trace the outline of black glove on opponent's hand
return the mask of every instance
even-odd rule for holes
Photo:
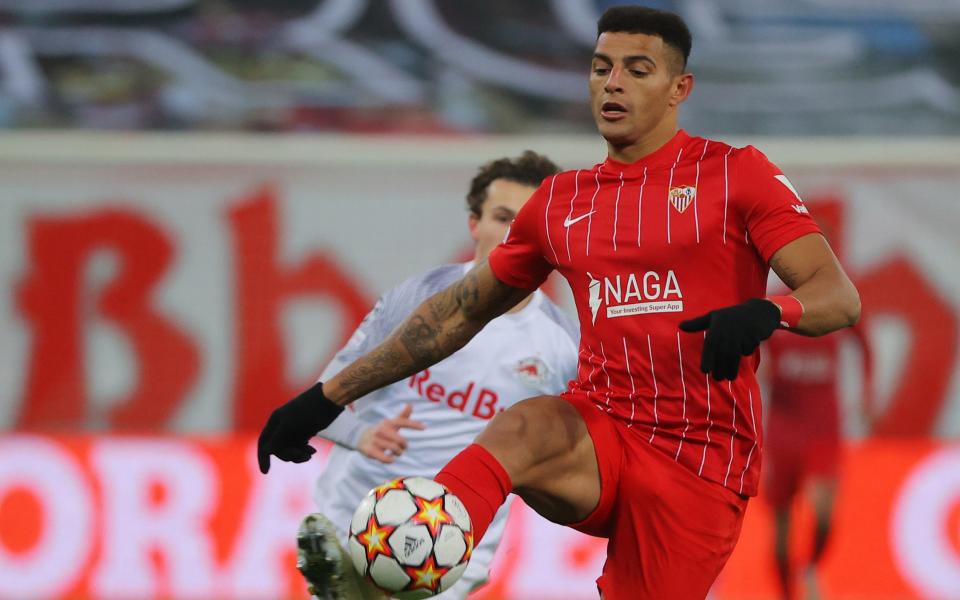
[[[258,462],[260,471],[265,474],[269,471],[271,454],[284,461],[298,463],[306,462],[316,450],[307,443],[317,432],[329,426],[344,409],[325,397],[322,390],[322,383],[318,383],[273,411],[262,430],[258,439]]]
[[[755,298],[740,304],[712,311],[706,314],[680,323],[678,328],[689,333],[706,331],[704,346],[701,361],[701,370],[705,373],[710,373],[716,380],[733,380],[737,376],[741,357],[752,354],[757,348],[760,342],[770,337],[780,324],[780,309],[773,303],[765,299]]]

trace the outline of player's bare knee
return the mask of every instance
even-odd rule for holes
[[[483,446],[503,462],[509,463],[504,465],[513,476],[512,469],[523,470],[543,458],[544,446],[544,429],[550,426],[545,422],[551,418],[543,405],[543,397],[536,397],[518,403],[496,416],[476,439],[477,443]],[[501,459],[501,454],[507,455]]]
[[[531,473],[538,471],[544,464],[562,460],[564,456],[570,455],[581,441],[584,429],[582,420],[576,410],[567,402],[555,396],[539,396],[522,401],[496,416],[476,440],[500,460],[516,485],[522,485]]]

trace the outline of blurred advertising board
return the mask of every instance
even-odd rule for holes
[[[304,585],[294,567],[293,540],[299,519],[309,510],[312,485],[326,458],[326,446],[306,465],[276,464],[269,477],[260,476],[256,466],[253,435],[233,435],[214,438],[143,436],[48,436],[17,434],[0,439],[0,598],[305,598]],[[830,598],[953,598],[960,589],[960,446],[927,442],[886,440],[850,445],[845,449],[834,537],[823,561],[822,592]],[[548,522],[517,501],[489,584],[478,598],[529,600],[596,598],[594,580],[601,570],[605,543]],[[768,510],[761,497],[751,503],[738,548],[715,587],[715,598],[767,598],[776,596]],[[810,518],[800,507],[799,518]]]

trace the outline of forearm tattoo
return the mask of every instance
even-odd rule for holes
[[[341,389],[351,400],[418,372],[442,360],[463,346],[492,318],[504,312],[525,296],[524,292],[495,281],[493,285],[482,286],[480,277],[472,270],[461,280],[430,298],[414,311],[387,339],[368,354],[345,369],[339,375]]]

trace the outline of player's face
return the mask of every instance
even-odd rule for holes
[[[481,208],[481,213],[479,217],[472,214],[468,217],[471,236],[476,245],[475,261],[485,260],[492,249],[502,242],[507,233],[508,229],[516,214],[537,188],[504,179],[496,179],[487,187],[487,197]]]
[[[672,116],[675,125],[675,109],[687,96],[692,88],[692,75],[680,72],[677,63],[680,59],[679,54],[658,36],[629,33],[605,32],[599,36],[592,61],[589,82],[592,112],[600,134],[610,143],[616,146],[629,146],[642,140]]]

